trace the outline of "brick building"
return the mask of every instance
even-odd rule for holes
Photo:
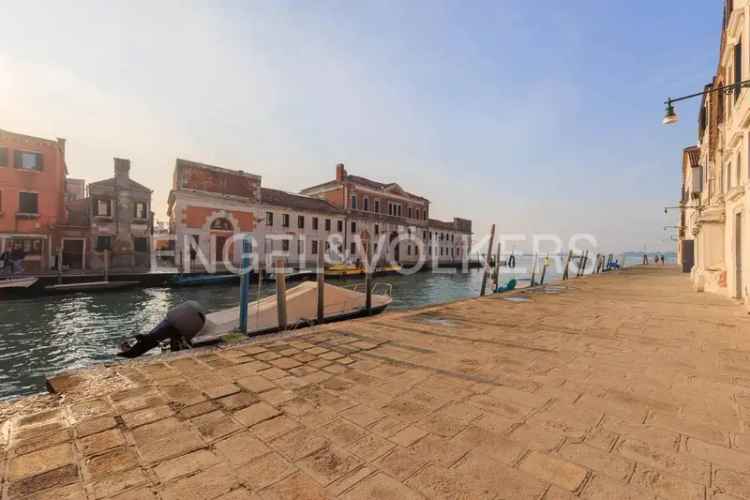
[[[168,210],[170,233],[174,236],[176,251],[175,262],[180,268],[185,268],[189,258],[191,270],[200,270],[206,266],[200,259],[197,251],[184,253],[184,248],[195,245],[212,264],[223,262],[224,247],[235,234],[251,233],[256,227],[255,208],[260,200],[260,176],[177,158],[174,170],[173,183],[168,202]],[[229,258],[236,265],[240,264],[241,252],[236,250],[233,245],[229,245],[226,250]]]
[[[125,271],[147,271],[150,267],[151,237],[153,218],[151,211],[151,190],[130,178],[130,159],[114,158],[114,177],[89,184],[88,191],[88,216],[90,223],[90,231],[87,244],[89,269],[99,270],[104,267],[105,250],[109,250],[111,269]]]
[[[26,272],[43,272],[52,266],[55,244],[53,237],[54,227],[65,220],[65,184],[66,168],[64,139],[51,140],[0,130],[0,250],[22,247],[26,255],[24,265]]]
[[[451,222],[444,222],[430,218],[430,200],[405,190],[398,183],[383,183],[359,176],[349,174],[343,164],[337,164],[334,180],[302,190],[302,194],[323,198],[346,214],[345,230],[343,234],[346,249],[350,255],[356,255],[356,236],[369,243],[370,252],[380,256],[380,261],[392,261],[404,264],[416,263],[420,258],[420,251],[425,253],[421,256],[429,264],[437,264],[459,263],[467,258],[471,245],[471,221],[464,219],[455,219]]]

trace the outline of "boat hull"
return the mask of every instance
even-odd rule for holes
[[[124,288],[133,287],[141,283],[138,281],[101,281],[97,282],[90,282],[63,284],[51,285],[44,287],[44,289],[47,293],[58,294],[97,291],[104,291],[119,290]]]

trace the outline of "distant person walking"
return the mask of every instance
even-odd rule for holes
[[[12,271],[12,265],[10,252],[8,250],[4,250],[0,255],[0,272],[7,273],[10,268]]]
[[[647,265],[649,262],[648,256],[645,254],[644,253],[642,263],[645,265]]]

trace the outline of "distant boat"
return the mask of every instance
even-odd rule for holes
[[[68,293],[79,292],[102,291],[121,289],[134,286],[139,284],[139,281],[96,281],[92,282],[86,282],[63,284],[49,285],[44,287],[45,290],[50,293]]]
[[[324,322],[331,322],[345,320],[367,315],[366,306],[366,295],[360,287],[346,288],[325,283],[324,288]],[[318,284],[314,281],[307,281],[288,289],[286,293],[287,329],[315,324],[317,317],[317,302]],[[226,334],[239,329],[240,306],[206,314],[206,324],[201,332],[191,341],[194,345],[214,342]],[[248,304],[248,334],[270,333],[279,330],[277,300],[275,295]],[[384,311],[392,301],[390,283],[375,283],[371,298],[371,315],[378,314]]]
[[[180,274],[170,279],[169,282],[175,286],[192,286],[215,285],[229,283],[239,280],[240,276],[235,274],[208,274],[192,275]]]
[[[315,277],[317,273],[315,271],[307,270],[294,271],[296,272],[285,273],[285,279],[287,282],[295,280],[302,280]],[[276,282],[276,273],[269,273],[264,276],[264,281],[269,282]]]
[[[334,264],[325,270],[325,277],[351,277],[362,276],[365,274],[363,268],[350,264]]]
[[[38,278],[30,277],[24,278],[14,278],[0,279],[0,288],[28,288],[35,284],[38,280]]]

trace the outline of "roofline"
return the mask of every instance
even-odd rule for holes
[[[175,163],[175,169],[179,168],[182,166],[192,166],[216,171],[220,173],[238,175],[252,178],[259,181],[260,181],[262,176],[239,170],[230,169],[195,161],[182,158],[176,158]]]

